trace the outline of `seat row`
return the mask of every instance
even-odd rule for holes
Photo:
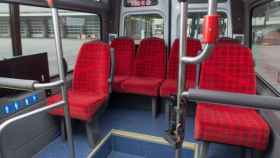
[[[152,37],[142,40],[137,51],[136,52],[133,40],[129,38],[120,38],[113,40],[111,46],[115,51],[115,59],[116,63],[114,81],[112,86],[114,92],[129,93],[144,95],[156,97],[157,96],[166,97],[176,93],[176,86],[178,64],[179,45],[179,41],[180,40],[176,39],[173,44],[169,56],[165,51],[165,45],[164,40],[157,38]],[[200,41],[193,39],[188,39],[188,43],[187,47],[188,51],[188,56],[194,56],[201,50],[201,46]],[[186,86],[190,87],[194,87],[195,77],[195,65],[190,65],[187,69],[186,75],[187,79]],[[168,55],[168,61],[166,59]]]

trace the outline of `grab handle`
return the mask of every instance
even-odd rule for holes
[[[242,106],[252,108],[263,109],[276,110],[280,110],[280,98],[276,97],[268,96],[261,96],[245,94],[237,93],[225,92],[209,90],[191,89],[189,91],[185,92],[183,92],[183,96],[190,100],[204,102],[222,104],[227,104],[233,106]]]
[[[203,42],[207,44],[206,45],[202,52],[198,55],[194,57],[190,57],[186,56],[182,58],[180,60],[186,64],[198,64],[205,60],[211,53],[215,45],[217,39],[219,35],[219,14],[218,16],[216,12],[217,10],[217,0],[209,0],[209,8],[208,15],[204,17],[203,32]]]
[[[60,80],[52,82],[46,83],[39,83],[38,81],[34,80],[32,80],[16,79],[12,78],[0,77],[0,88],[13,89],[17,90],[21,90],[32,91],[42,89],[51,89],[59,86],[63,84],[63,81]]]
[[[18,79],[8,78],[0,77],[0,87],[3,88],[11,89],[24,90],[30,90],[30,91],[34,90],[34,85],[39,82],[32,80],[26,80]]]

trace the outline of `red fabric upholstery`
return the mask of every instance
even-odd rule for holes
[[[111,47],[115,49],[115,74],[114,79],[112,85],[113,91],[120,92],[122,92],[121,83],[131,75],[132,66],[133,62],[134,52],[134,43],[133,39],[129,38],[126,38],[122,37],[124,38],[119,38],[112,41]]]
[[[215,104],[199,103],[197,107],[195,122],[195,138],[199,140],[221,143],[236,145],[253,148],[260,150],[266,149],[270,131],[269,127],[263,119],[255,110],[238,108]],[[231,92],[236,92],[250,94],[256,94],[256,80],[251,50],[238,44],[222,43],[215,47],[212,54],[203,64],[201,70],[200,87],[203,89],[207,89]]]
[[[160,85],[163,80],[165,76],[165,47],[164,40],[157,38],[151,37],[153,38],[149,38],[142,40],[138,49],[138,53],[136,55],[133,68],[132,75],[129,79],[125,80],[122,84],[122,88],[123,88],[125,92],[151,96],[158,96],[159,90]]]
[[[176,39],[173,44],[171,50],[169,57],[167,71],[167,79],[163,82],[161,87],[160,90],[160,96],[165,97],[167,97],[173,94],[176,94],[177,87],[178,71],[178,65],[179,45],[179,41],[180,40]],[[186,87],[190,88],[195,86],[196,65],[187,65],[186,68]],[[199,40],[191,39],[189,37],[187,44],[187,50],[188,56],[196,56],[198,52],[202,48],[201,44]]]
[[[80,50],[74,70],[72,88],[68,91],[69,103],[70,114],[72,118],[88,121],[91,118],[104,102],[107,99],[109,90],[108,81],[110,68],[110,61],[109,46],[105,43],[96,41],[83,44]],[[49,98],[48,101],[49,104],[55,103],[61,99],[61,95],[56,95]],[[52,110],[51,114],[56,115],[63,115],[63,108]]]

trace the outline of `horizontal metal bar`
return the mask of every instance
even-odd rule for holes
[[[280,98],[276,97],[268,96],[262,96],[245,94],[216,91],[208,90],[195,89],[191,89],[187,92],[183,92],[183,94],[182,95],[186,97],[190,100],[196,101],[213,103],[222,104],[228,104],[232,106],[242,106],[252,108],[262,109],[275,110],[279,110],[280,112]]]
[[[193,57],[186,57],[186,56],[182,58],[181,59],[182,62],[186,64],[199,64],[207,58],[211,53],[214,47],[214,44],[207,44],[201,53],[200,52],[197,56]]]
[[[50,89],[60,86],[64,83],[62,80],[57,80],[59,81],[56,81],[48,83],[35,83],[34,85],[34,89]]]
[[[51,105],[46,106],[32,111],[30,112],[25,113],[21,115],[16,116],[4,122],[0,125],[0,139],[2,136],[2,134],[5,128],[13,123],[15,123],[15,122],[26,118],[43,112],[47,112],[52,110],[52,109],[60,107],[64,105],[65,105],[65,101],[61,101],[56,103],[55,103]]]
[[[27,90],[31,91],[34,90],[34,84],[38,83],[38,81],[32,80],[15,79],[12,78],[0,77],[0,86],[1,88],[14,89],[23,90]]]
[[[12,78],[0,77],[0,87],[2,88],[13,89],[20,90],[24,90],[31,91],[41,89],[51,89],[62,85],[64,82],[61,80],[56,81],[47,83],[39,83],[38,81],[32,80],[16,79]]]

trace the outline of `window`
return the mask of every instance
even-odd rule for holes
[[[22,45],[23,51],[23,55],[34,54],[38,53],[47,52],[48,54],[50,74],[52,76],[58,73],[57,67],[55,43],[54,39],[53,24],[51,14],[51,10],[48,8],[44,8],[29,6],[20,6],[21,25]],[[80,46],[85,42],[89,40],[93,40],[100,39],[100,35],[101,27],[100,20],[99,16],[94,14],[71,11],[63,10],[59,10],[60,16],[60,25],[64,55],[64,56],[68,64],[69,71],[73,69]]]
[[[208,13],[204,12],[192,12],[188,14],[188,36],[193,38],[202,39],[202,27],[204,19],[204,16]],[[228,19],[226,13],[220,12],[219,11],[220,19],[220,35],[223,36],[228,36],[228,31],[227,27],[229,26],[228,21]],[[180,28],[179,24],[177,27],[178,27],[177,32],[179,37],[179,26]],[[178,17],[178,25],[179,23],[180,17]]]
[[[132,37],[135,41],[138,45],[139,44],[141,40],[147,37],[153,37],[164,38],[164,22],[163,17],[157,14],[147,14],[145,15],[130,15],[126,16],[124,23],[125,25],[125,36]]]
[[[208,3],[209,0],[189,0],[189,3]],[[217,0],[218,3],[223,3],[227,2],[227,0]]]
[[[279,66],[280,56],[279,52],[280,46],[280,4],[279,0],[275,0],[259,7],[254,8],[252,15],[252,48],[256,64],[256,72],[260,75],[270,84],[276,89],[280,92],[280,64]]]
[[[158,0],[125,0],[124,2],[124,6],[127,7],[136,7],[149,6],[153,6],[158,4]]]
[[[0,54],[0,60],[7,58],[9,58],[13,56],[12,49],[12,44],[10,32],[9,12],[9,5],[7,4],[0,3],[0,49],[1,47]]]

